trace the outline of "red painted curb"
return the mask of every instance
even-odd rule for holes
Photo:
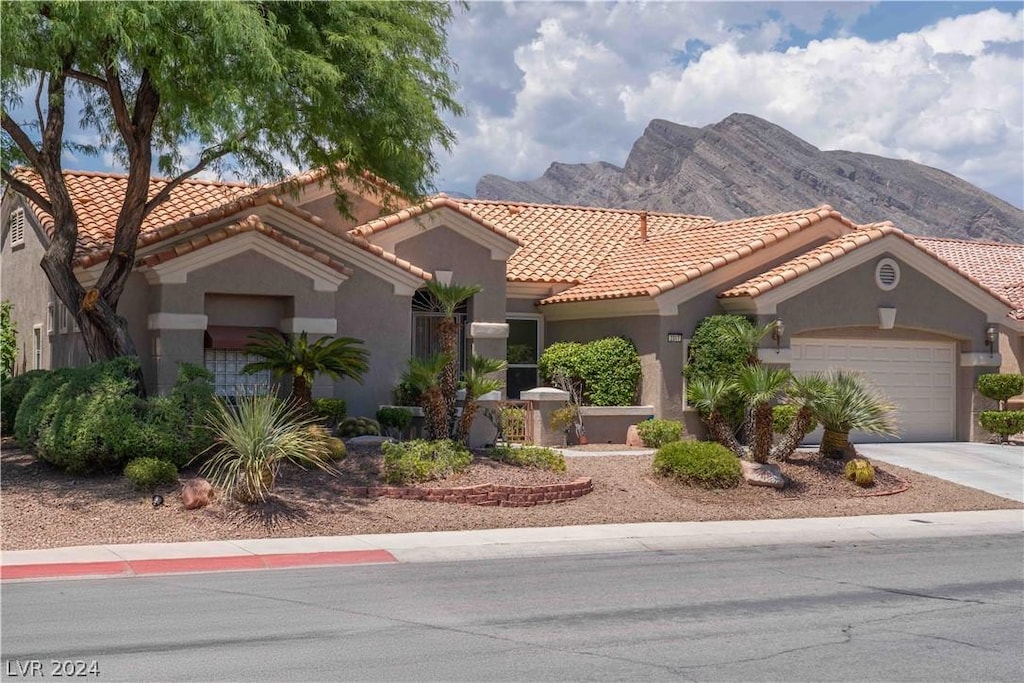
[[[394,563],[398,561],[388,550],[368,550],[205,557],[71,563],[48,563],[17,565],[0,565],[0,580],[88,577],[102,578],[197,572],[229,571],[280,568],[296,568],[308,566],[334,566],[373,563]]]

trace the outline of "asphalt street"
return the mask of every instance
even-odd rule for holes
[[[2,657],[5,677],[44,679],[57,667],[85,672],[76,678],[104,680],[821,680],[1020,681],[1024,675],[1024,538],[1004,535],[491,560],[5,584],[2,588]]]

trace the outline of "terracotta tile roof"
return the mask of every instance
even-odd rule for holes
[[[374,220],[351,229],[350,233],[357,236],[367,238],[407,221],[412,218],[425,214],[440,208],[449,208],[481,225],[487,229],[516,244],[522,246],[523,242],[512,232],[502,228],[473,211],[463,206],[461,202],[452,199],[442,194],[430,198],[424,202],[401,210],[397,212]]]
[[[989,290],[1009,300],[1014,308],[1012,317],[1024,321],[1024,244],[1011,244],[939,238],[928,238],[920,237],[914,239],[918,244],[952,267],[974,278]]]
[[[827,205],[813,209],[725,222],[709,222],[681,230],[664,230],[651,233],[646,241],[634,237],[608,256],[594,273],[582,283],[542,301],[543,304],[640,296],[655,296],[703,276],[717,269],[779,242],[789,236],[829,218],[834,218],[851,227],[850,222]]]
[[[776,287],[796,279],[800,276],[817,269],[859,248],[891,234],[906,238],[905,234],[888,222],[860,226],[853,231],[830,241],[774,268],[758,275],[720,294],[719,298],[748,297],[756,297]]]
[[[894,235],[922,250],[969,281],[985,290],[1015,310],[1011,316],[1024,320],[1024,245],[1013,245],[913,237],[904,233],[887,221],[862,226],[744,282],[720,294],[719,298],[756,297],[836,260],[849,253],[889,235]],[[978,277],[977,272],[985,275],[988,280]],[[944,243],[937,250],[934,242]],[[1011,283],[1003,286],[995,286],[999,282]],[[959,258],[959,264],[953,259],[949,254]],[[946,256],[937,252],[946,251]]]
[[[250,215],[237,222],[203,233],[191,239],[180,242],[165,250],[142,257],[137,263],[149,266],[156,266],[238,235],[254,231],[265,235],[291,249],[323,264],[347,276],[353,272],[345,265],[310,246],[282,233],[265,224],[258,215]]]
[[[580,283],[594,275],[604,260],[638,238],[641,212],[632,210],[515,203],[481,200],[459,199],[461,205],[499,228],[516,235],[522,240],[522,246],[509,258],[507,276],[509,281]],[[654,236],[691,229],[714,223],[710,217],[655,213],[647,212],[648,236]]]
[[[77,248],[79,254],[108,248],[113,238],[114,228],[127,186],[127,175],[78,171],[64,171],[64,177],[79,218],[79,234]],[[246,184],[197,180],[187,180],[172,192],[169,198],[154,209],[143,222],[141,233],[145,234],[186,217],[201,214],[253,193],[255,188]],[[16,168],[13,175],[30,185],[44,196],[48,195],[40,177],[32,169]],[[53,221],[51,216],[33,203],[28,201],[38,221],[48,233],[52,235]],[[149,197],[155,196],[167,183],[167,179],[155,178],[150,181]]]

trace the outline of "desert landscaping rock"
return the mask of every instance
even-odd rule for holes
[[[626,442],[626,446],[631,447],[643,447],[644,445],[643,441],[638,432],[638,429],[636,425],[630,425],[627,431]]]
[[[346,446],[379,446],[386,442],[393,442],[396,440],[388,436],[362,435],[345,440]]]
[[[206,480],[202,478],[191,478],[183,481],[180,495],[184,509],[189,510],[200,509],[210,504],[213,494],[213,486]]]
[[[782,489],[786,483],[779,465],[756,463],[741,460],[740,464],[744,479],[747,483],[753,486],[761,486]]]
[[[651,454],[567,458],[568,472],[561,474],[507,467],[481,460],[466,477],[450,480],[444,485],[469,486],[478,478],[500,485],[515,485],[565,483],[578,478],[591,478],[594,491],[576,499],[554,505],[512,507],[447,504],[387,498],[360,498],[344,495],[345,487],[380,485],[379,460],[367,456],[375,449],[355,448],[339,466],[344,468],[342,476],[332,477],[320,471],[283,467],[273,497],[264,505],[246,507],[219,495],[205,508],[188,512],[178,505],[152,506],[150,496],[137,493],[123,476],[111,475],[83,478],[63,474],[17,449],[5,439],[2,456],[0,548],[8,550],[119,543],[192,541],[578,525],[616,523],[793,518],[1023,508],[1019,503],[883,463],[876,463],[876,485],[866,491],[842,478],[841,463],[825,464],[813,452],[800,453],[780,465],[788,483],[784,489],[744,486],[717,492],[697,489],[653,476]],[[908,482],[911,489],[897,495],[862,497],[867,491],[894,491]],[[176,493],[177,485],[156,490],[167,499]]]

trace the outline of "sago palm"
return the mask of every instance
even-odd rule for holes
[[[441,389],[447,416],[447,432],[450,436],[454,431],[456,410],[456,389],[458,377],[458,346],[459,324],[455,316],[456,309],[483,289],[479,286],[454,283],[444,284],[436,280],[432,280],[427,283],[426,288],[432,296],[435,308],[443,317],[438,326],[440,340],[441,352],[450,358],[450,362],[444,369],[441,376]]]
[[[300,410],[306,411],[312,408],[312,386],[317,375],[325,374],[336,380],[350,378],[361,383],[362,375],[367,371],[369,353],[363,346],[362,340],[350,337],[322,337],[309,344],[307,333],[282,335],[278,333],[262,331],[252,336],[253,341],[246,345],[245,352],[263,358],[245,366],[242,371],[246,374],[268,369],[277,380],[288,374],[292,376],[291,398],[296,402]]]
[[[849,444],[849,432],[859,431],[886,436],[892,436],[898,433],[896,422],[896,406],[874,388],[858,373],[842,370],[832,370],[826,376],[829,392],[811,405],[815,415],[825,429],[819,451],[824,455],[833,455],[843,453]]]
[[[492,375],[503,370],[508,366],[505,360],[480,356],[474,354],[470,361],[470,367],[465,375],[466,393],[463,409],[455,436],[456,441],[465,442],[468,438],[473,421],[478,407],[477,399],[481,396],[492,391],[500,390],[504,385],[503,381]]]
[[[414,358],[409,359],[407,368],[400,380],[420,393],[420,405],[424,412],[424,426],[428,440],[433,440],[449,438],[447,408],[441,392],[441,377],[444,370],[449,364],[450,357],[442,353],[436,353],[426,359]]]
[[[772,404],[785,390],[792,377],[789,371],[769,369],[762,365],[758,364],[745,367],[737,374],[734,383],[735,390],[748,406],[748,421],[747,430],[751,437],[750,446],[750,457],[755,463],[767,463],[773,442],[772,416]]]

